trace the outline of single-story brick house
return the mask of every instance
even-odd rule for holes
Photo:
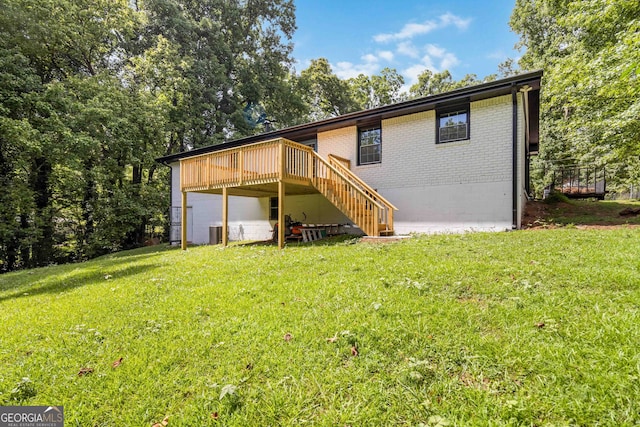
[[[210,241],[210,227],[224,226],[223,240],[262,240],[270,238],[275,222],[284,223],[285,213],[311,224],[347,224],[353,231],[371,235],[380,235],[478,230],[504,230],[520,228],[529,189],[529,159],[538,152],[539,100],[542,71],[535,71],[448,92],[287,128],[163,157],[157,160],[171,167],[172,239],[204,244]]]

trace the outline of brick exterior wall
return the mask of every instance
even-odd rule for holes
[[[323,156],[333,153],[351,160],[352,170],[400,209],[396,214],[396,231],[403,232],[458,231],[471,229],[482,230],[497,230],[511,228],[512,218],[512,141],[511,132],[512,120],[511,95],[498,97],[470,103],[470,140],[436,145],[436,111],[429,111],[383,120],[381,125],[382,143],[381,164],[357,166],[357,126],[324,132],[318,135],[318,151]]]

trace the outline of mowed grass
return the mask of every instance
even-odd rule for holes
[[[281,252],[272,246],[194,247],[185,252],[166,248],[149,248],[117,254],[81,264],[51,267],[0,276],[0,405],[64,405],[67,426],[150,426],[165,419],[169,426],[292,426],[303,425],[348,426],[384,425],[413,426],[584,425],[631,426],[640,422],[640,229],[623,228],[615,230],[556,229],[505,233],[424,236],[390,244],[367,244],[341,239],[313,245],[291,245]]]

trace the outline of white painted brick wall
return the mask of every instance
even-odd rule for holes
[[[352,127],[321,133],[318,137],[318,151],[323,156],[333,153],[351,160],[352,170],[399,208],[396,214],[396,231],[404,232],[457,231],[467,229],[497,230],[511,228],[512,167],[511,136],[511,95],[470,103],[470,140],[436,145],[436,118],[433,110],[390,119],[382,121],[382,160],[380,164],[357,166],[357,127]]]
[[[320,133],[318,135],[318,154],[327,160],[329,154],[337,155],[350,160],[352,167],[357,164],[357,151],[356,147],[357,135],[357,127],[353,126],[343,128]]]

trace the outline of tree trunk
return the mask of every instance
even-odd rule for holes
[[[3,271],[9,271],[13,269],[17,254],[17,249],[15,245],[15,230],[11,225],[14,220],[13,215],[13,205],[11,202],[11,196],[9,190],[11,184],[13,172],[13,168],[5,154],[5,145],[2,136],[0,136],[0,224],[7,228],[6,232],[0,235],[0,269]]]
[[[30,246],[25,243],[25,239],[28,235],[30,226],[27,213],[20,213],[20,227],[18,232],[15,237],[16,246],[16,250],[19,250],[20,256],[20,261],[22,264],[22,266],[26,266],[30,264],[31,249]],[[16,268],[20,268],[19,264]]]
[[[85,185],[83,199],[81,204],[82,210],[82,217],[84,224],[84,231],[81,239],[79,255],[82,258],[92,254],[87,253],[91,239],[95,231],[95,219],[94,214],[95,204],[97,197],[97,189],[96,182],[93,176],[94,159],[89,158],[84,161]]]
[[[35,243],[32,248],[32,258],[29,266],[41,266],[46,265],[54,259],[53,246],[53,234],[54,230],[53,223],[52,210],[50,205],[51,195],[50,180],[52,167],[48,159],[44,157],[39,157],[34,159],[31,183],[35,198],[35,214],[36,226],[39,230]]]
[[[140,247],[144,242],[145,231],[147,220],[146,216],[141,216],[133,228],[126,235],[125,247],[130,248]],[[140,188],[142,184],[143,170],[143,166],[139,164],[132,167],[132,190],[133,197],[137,200],[140,196]]]

